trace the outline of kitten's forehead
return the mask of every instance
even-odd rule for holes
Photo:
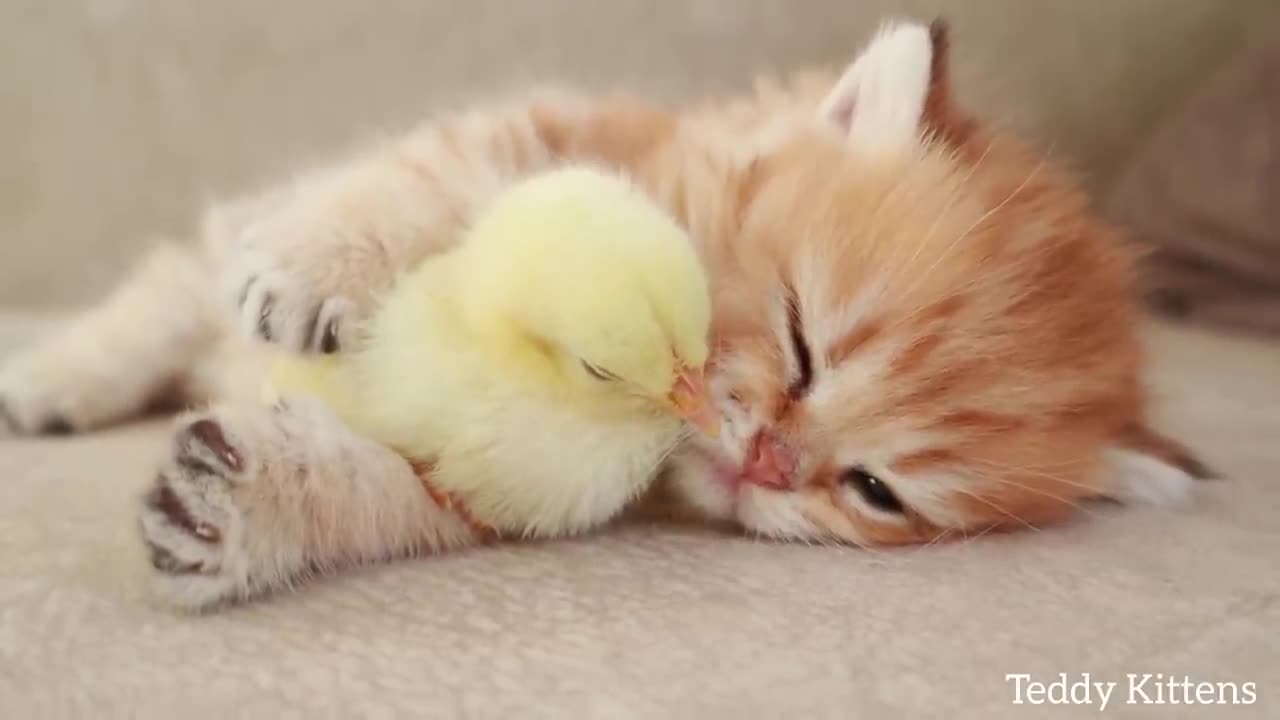
[[[753,250],[769,255],[773,266],[792,276],[805,291],[828,301],[843,301],[872,279],[904,279],[939,257],[963,261],[960,251],[976,243],[959,241],[988,228],[984,216],[990,209],[991,192],[982,174],[958,161],[946,147],[924,142],[912,152],[885,157],[863,156],[829,139],[805,132],[771,154],[760,166],[765,174],[744,213],[744,233],[750,237]],[[930,274],[954,266],[950,263],[935,268]]]

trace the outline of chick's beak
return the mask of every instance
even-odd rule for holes
[[[712,438],[718,437],[720,429],[720,419],[710,401],[701,370],[681,368],[668,399],[676,415],[697,428]]]

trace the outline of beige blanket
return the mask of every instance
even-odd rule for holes
[[[1275,477],[1280,426],[1280,347],[1156,328],[1157,385],[1168,398],[1167,422],[1228,477],[1205,485],[1199,503],[1178,512],[1091,506],[1069,527],[893,552],[773,544],[691,528],[640,524],[573,542],[512,545],[373,568],[321,581],[301,592],[204,617],[180,617],[152,605],[145,590],[146,564],[135,536],[132,504],[165,441],[162,425],[143,425],[77,439],[0,442],[0,718],[453,717],[490,718],[618,717],[623,718],[965,718],[1098,716],[1099,701],[1045,716],[1016,705],[1008,672],[1120,683],[1104,716],[1280,718],[1280,572],[1280,486]],[[1257,704],[1238,707],[1127,706],[1127,673],[1165,673],[1197,680],[1260,684]],[[0,321],[0,346],[26,333]]]

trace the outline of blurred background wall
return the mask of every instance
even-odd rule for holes
[[[843,64],[887,13],[928,20],[944,12],[953,25],[960,98],[973,108],[1029,135],[1084,172],[1094,188],[1105,187],[1151,121],[1209,72],[1272,0],[560,0],[0,0],[0,306],[35,308],[84,303],[106,291],[149,239],[189,231],[203,202],[286,175],[293,167],[339,152],[372,133],[402,128],[434,109],[483,97],[542,78],[572,81],[590,88],[628,88],[672,99],[742,86],[752,74],[818,63]]]

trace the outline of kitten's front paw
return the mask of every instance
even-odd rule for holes
[[[283,259],[268,251],[258,250],[245,253],[231,271],[228,284],[235,288],[234,293],[240,327],[246,335],[302,352],[335,353],[343,346],[344,332],[354,314],[355,302],[344,295],[327,295],[324,288],[302,268]]]
[[[352,222],[336,210],[316,210],[309,203],[283,209],[243,225],[229,246],[222,284],[237,309],[239,325],[246,335],[302,352],[332,353],[353,343],[356,320],[371,303],[373,295],[392,281],[392,270],[386,253],[377,240],[346,227]]]
[[[165,602],[183,609],[196,610],[243,599],[287,582],[301,559],[288,552],[291,544],[271,535],[261,537],[261,528],[272,526],[269,516],[253,524],[254,514],[267,515],[256,482],[258,472],[245,442],[233,436],[224,421],[211,414],[187,422],[174,436],[171,453],[142,502],[140,525],[154,572],[155,590]]]

